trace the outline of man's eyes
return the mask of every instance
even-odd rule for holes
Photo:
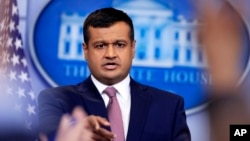
[[[125,43],[115,43],[114,45],[116,46],[114,47],[121,48],[125,47]]]
[[[109,46],[109,44],[101,43],[103,44],[99,44],[95,45],[95,49],[96,48],[100,49],[105,48]],[[126,46],[126,44],[124,43],[113,43],[113,47],[120,48],[122,48]]]
[[[95,45],[95,48],[101,48],[99,49],[106,47],[108,45],[102,44],[99,44]]]

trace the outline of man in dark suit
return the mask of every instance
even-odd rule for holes
[[[88,64],[91,74],[87,79],[78,85],[74,85],[54,88],[45,90],[40,93],[38,101],[39,105],[40,128],[42,133],[44,133],[51,139],[55,136],[62,116],[67,113],[71,114],[75,107],[82,107],[87,114],[84,121],[87,124],[80,130],[91,132],[90,140],[106,140],[147,141],[191,141],[190,133],[186,121],[183,98],[174,94],[151,87],[143,85],[138,83],[129,76],[129,71],[131,67],[135,52],[135,44],[133,24],[131,19],[125,12],[112,8],[104,8],[95,11],[88,16],[84,23],[84,42],[83,46],[85,58]],[[72,119],[68,126],[75,126],[79,121]],[[111,109],[113,103],[116,103],[116,112],[110,114]],[[115,91],[115,100],[109,94],[109,88]],[[84,133],[79,138],[81,141],[85,137]],[[122,124],[113,120],[121,119]],[[116,117],[112,118],[114,113]],[[61,135],[59,132],[57,135]]]

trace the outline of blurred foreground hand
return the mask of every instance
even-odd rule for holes
[[[76,107],[73,112],[72,115],[63,115],[57,133],[55,141],[106,141],[110,141],[114,139],[115,135],[109,131],[101,127],[102,125],[105,126],[110,126],[109,122],[105,119],[99,116],[92,116],[94,115],[89,116],[85,113],[83,109],[79,107]],[[40,140],[43,141],[48,141],[47,137],[46,136],[41,134],[40,136]]]
[[[242,47],[242,30],[243,22],[239,14],[228,1],[224,0],[218,1],[208,0],[210,1],[203,1],[199,6],[199,10],[200,18],[203,24],[199,27],[201,43],[206,55],[210,73],[211,73],[212,77],[212,88],[218,90],[233,89],[237,84],[240,78],[240,63],[241,59],[240,55]]]
[[[199,17],[203,24],[199,27],[200,33],[200,38],[202,46],[207,58],[208,66],[208,70],[211,74],[212,78],[212,83],[210,87],[208,87],[209,91],[208,94],[211,99],[211,102],[208,107],[210,122],[211,141],[229,141],[229,128],[231,124],[250,124],[250,119],[247,105],[246,104],[246,97],[243,95],[246,93],[238,84],[240,78],[240,74],[242,73],[240,64],[242,60],[241,53],[242,53],[244,34],[243,36],[244,29],[246,30],[244,23],[240,15],[241,11],[237,11],[232,3],[226,0],[218,0],[216,1],[210,0],[204,1],[198,5],[199,9]],[[240,5],[240,0],[238,4],[238,8]]]

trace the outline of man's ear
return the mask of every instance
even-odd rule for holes
[[[135,51],[136,41],[135,39],[132,43],[132,57],[133,59],[135,55]]]
[[[83,43],[82,46],[84,53],[84,57],[87,62],[88,59],[88,47],[86,43]]]

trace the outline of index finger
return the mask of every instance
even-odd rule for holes
[[[105,118],[98,116],[90,115],[92,116],[89,116],[88,120],[91,126],[91,128],[92,126],[94,130],[99,130],[101,125],[108,126],[110,126],[110,124]]]

